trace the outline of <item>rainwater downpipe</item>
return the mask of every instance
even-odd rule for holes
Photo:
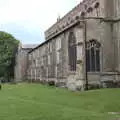
[[[85,90],[88,90],[88,78],[87,65],[87,56],[86,52],[87,44],[87,23],[84,19],[82,22],[84,26],[83,30],[84,28],[83,32],[84,42],[83,40],[84,50],[84,71],[85,85]]]

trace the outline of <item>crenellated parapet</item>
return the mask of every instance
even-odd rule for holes
[[[50,39],[55,35],[59,33],[72,24],[79,19],[84,17],[85,16],[94,16],[98,17],[99,15],[99,17],[103,15],[101,14],[100,13],[100,9],[99,11],[100,2],[102,1],[98,0],[82,0],[84,1],[79,4],[68,13],[62,18],[58,20],[57,21],[54,25],[49,28],[45,33],[46,40],[49,40]]]

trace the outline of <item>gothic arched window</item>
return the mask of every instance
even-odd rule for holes
[[[69,37],[68,44],[68,48],[69,62],[70,70],[72,71],[76,71],[76,63],[77,59],[76,48],[76,40],[75,36],[73,32],[70,32]]]
[[[101,47],[100,43],[95,40],[91,40],[87,43],[86,54],[86,61],[87,65],[86,63],[87,67],[87,71],[90,72],[96,72],[94,71],[99,72],[100,70],[100,45]]]

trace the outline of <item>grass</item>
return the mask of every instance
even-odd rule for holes
[[[80,92],[73,92],[63,89],[55,88],[53,87],[43,86],[39,84],[19,84],[17,85],[3,85],[3,89],[0,92],[0,120],[116,120],[120,118],[120,114],[111,114],[108,112],[120,112],[120,89],[103,89],[94,91]]]

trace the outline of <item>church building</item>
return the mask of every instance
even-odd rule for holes
[[[62,18],[59,18],[55,24],[45,31],[45,37],[46,41],[36,47],[28,52],[27,70],[26,76],[29,82],[35,82],[48,83],[53,82],[56,86],[65,87],[69,89],[76,90],[82,90],[87,89],[91,87],[111,87],[120,83],[120,32],[120,0],[84,0],[74,8]]]

